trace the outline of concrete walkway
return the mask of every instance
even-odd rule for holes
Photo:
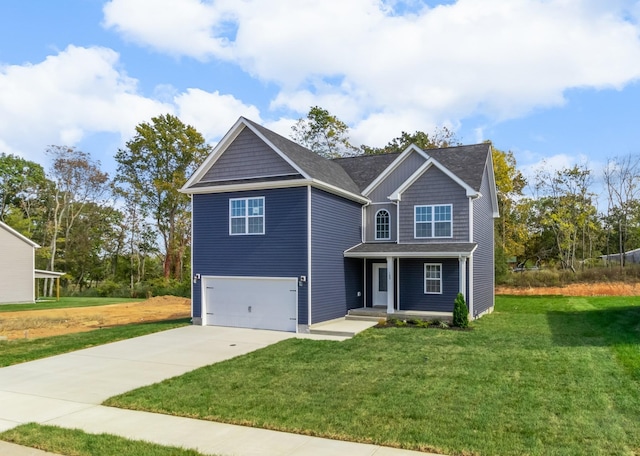
[[[358,455],[395,456],[425,454],[371,445],[360,444],[178,417],[104,407],[99,404],[111,396],[182,374],[191,370],[253,351],[292,337],[341,341],[344,337],[231,328],[189,326],[0,369],[0,432],[28,422],[35,422],[79,429],[92,433],[109,433],[133,439],[145,440],[161,444],[195,449],[205,454],[232,455],[296,456],[301,455]],[[0,455],[39,456],[46,453],[0,442]]]

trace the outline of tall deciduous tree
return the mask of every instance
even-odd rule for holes
[[[357,148],[351,145],[349,139],[349,126],[323,108],[316,106],[311,108],[306,118],[300,118],[292,128],[291,138],[296,142],[321,155],[327,158],[333,158],[356,155],[359,152]]]
[[[525,245],[527,238],[527,226],[523,214],[524,205],[521,200],[526,181],[521,172],[517,169],[514,155],[510,152],[500,151],[492,146],[492,155],[497,192],[497,196],[500,219],[496,221],[495,225],[496,273],[506,272],[506,260],[510,257],[523,257],[525,250]]]
[[[44,171],[41,165],[10,154],[0,153],[0,220],[4,221],[5,217],[12,208],[28,213],[32,201],[36,198],[46,179]]]
[[[593,201],[594,196],[590,191],[592,180],[591,172],[585,165],[575,165],[571,168],[567,168],[553,172],[544,169],[540,171],[536,177],[536,188],[540,193],[540,198],[536,201],[537,221],[541,226],[554,232],[558,257],[563,267],[575,271],[576,250],[580,247],[583,259],[587,257],[587,241],[594,235],[598,225],[597,220],[597,211]]]
[[[155,226],[163,242],[164,250],[164,278],[180,278],[185,233],[181,223],[189,209],[189,197],[179,192],[181,187],[209,153],[211,148],[206,144],[203,136],[193,127],[185,124],[175,116],[168,114],[152,118],[150,123],[144,122],[136,126],[136,135],[126,143],[126,148],[118,150],[115,157],[118,164],[116,182],[120,192],[128,199],[139,199],[143,212],[148,212],[155,222]]]
[[[109,190],[108,175],[100,170],[100,163],[92,159],[90,154],[65,146],[50,146],[47,150],[47,154],[53,157],[53,161],[49,175],[53,184],[50,191],[50,228],[50,250],[49,269],[54,271],[59,238],[62,233],[65,241],[65,248],[69,248],[70,234],[74,224],[89,203],[97,203]],[[52,293],[53,281],[49,283],[49,293]]]

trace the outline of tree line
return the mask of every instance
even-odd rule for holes
[[[186,295],[190,292],[190,198],[178,191],[211,151],[202,134],[173,115],[165,114],[139,124],[133,137],[115,152],[116,174],[110,177],[90,153],[66,146],[51,146],[45,151],[51,162],[47,167],[11,154],[0,153],[0,219],[41,246],[36,253],[36,268],[63,272],[67,292],[142,295],[160,290]],[[508,264],[554,267],[573,271],[598,264],[600,255],[627,251],[640,246],[640,206],[637,201],[640,178],[640,158],[633,156],[610,158],[602,177],[607,198],[607,213],[599,212],[593,188],[594,172],[584,164],[558,170],[541,169],[529,183],[518,169],[513,153],[492,148],[500,217],[495,224],[496,273],[498,277],[508,272]],[[460,145],[455,133],[445,127],[432,132],[403,132],[382,147],[355,146],[350,143],[348,126],[326,110],[315,106],[292,127],[291,139],[328,158],[364,154],[398,153],[413,143],[424,150]],[[50,292],[53,284],[49,282],[41,292]],[[619,267],[626,266],[621,254]],[[525,188],[534,189],[525,195]]]

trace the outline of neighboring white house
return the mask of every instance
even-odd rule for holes
[[[35,249],[40,246],[4,223],[0,221],[0,303],[23,303],[35,301]]]

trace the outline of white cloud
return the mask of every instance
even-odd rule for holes
[[[231,95],[222,95],[217,91],[212,93],[192,88],[174,98],[179,111],[178,115],[182,121],[193,126],[202,133],[207,141],[212,141],[219,138],[226,133],[234,121],[241,115],[257,122],[261,122],[259,111],[255,106],[245,104]]]
[[[94,132],[114,132],[124,135],[130,135],[140,120],[172,108],[137,94],[136,81],[118,69],[118,54],[112,50],[98,47],[88,48],[70,46],[59,54],[50,56],[40,63],[0,67],[0,137],[9,148],[30,158],[39,156],[48,144],[76,145],[86,134]]]
[[[222,135],[241,114],[260,121],[259,111],[253,106],[247,105],[232,96],[192,89],[182,93],[167,85],[157,87],[156,93],[163,101],[143,96],[138,90],[137,80],[127,76],[120,66],[118,53],[110,49],[98,47],[86,48],[71,46],[57,54],[49,56],[40,63],[0,67],[0,152],[16,154],[40,163],[45,163],[44,150],[51,144],[73,146],[97,133],[113,135],[102,139],[95,157],[112,169],[114,151],[134,135],[136,125],[164,113],[177,114],[184,122],[192,124],[210,141]],[[114,142],[113,134],[121,139]],[[86,150],[94,154],[95,150]]]
[[[397,113],[412,113],[411,121],[421,129],[478,114],[499,120],[520,116],[537,107],[557,106],[564,103],[563,92],[570,88],[620,88],[640,76],[640,42],[637,23],[627,19],[637,14],[638,5],[623,9],[627,1],[599,2],[588,0],[484,0],[460,0],[453,4],[431,8],[410,8],[413,12],[398,16],[377,0],[325,0],[320,2],[295,0],[263,1],[259,0],[202,2],[194,0],[164,0],[150,11],[147,1],[113,0],[105,6],[105,24],[129,38],[169,54],[232,61],[256,79],[275,83],[282,91],[272,102],[273,108],[287,108],[304,114],[311,105],[320,105],[350,123],[361,133],[365,126],[375,126],[385,131],[372,131],[364,142],[373,143],[377,137],[389,138],[397,133]]]

